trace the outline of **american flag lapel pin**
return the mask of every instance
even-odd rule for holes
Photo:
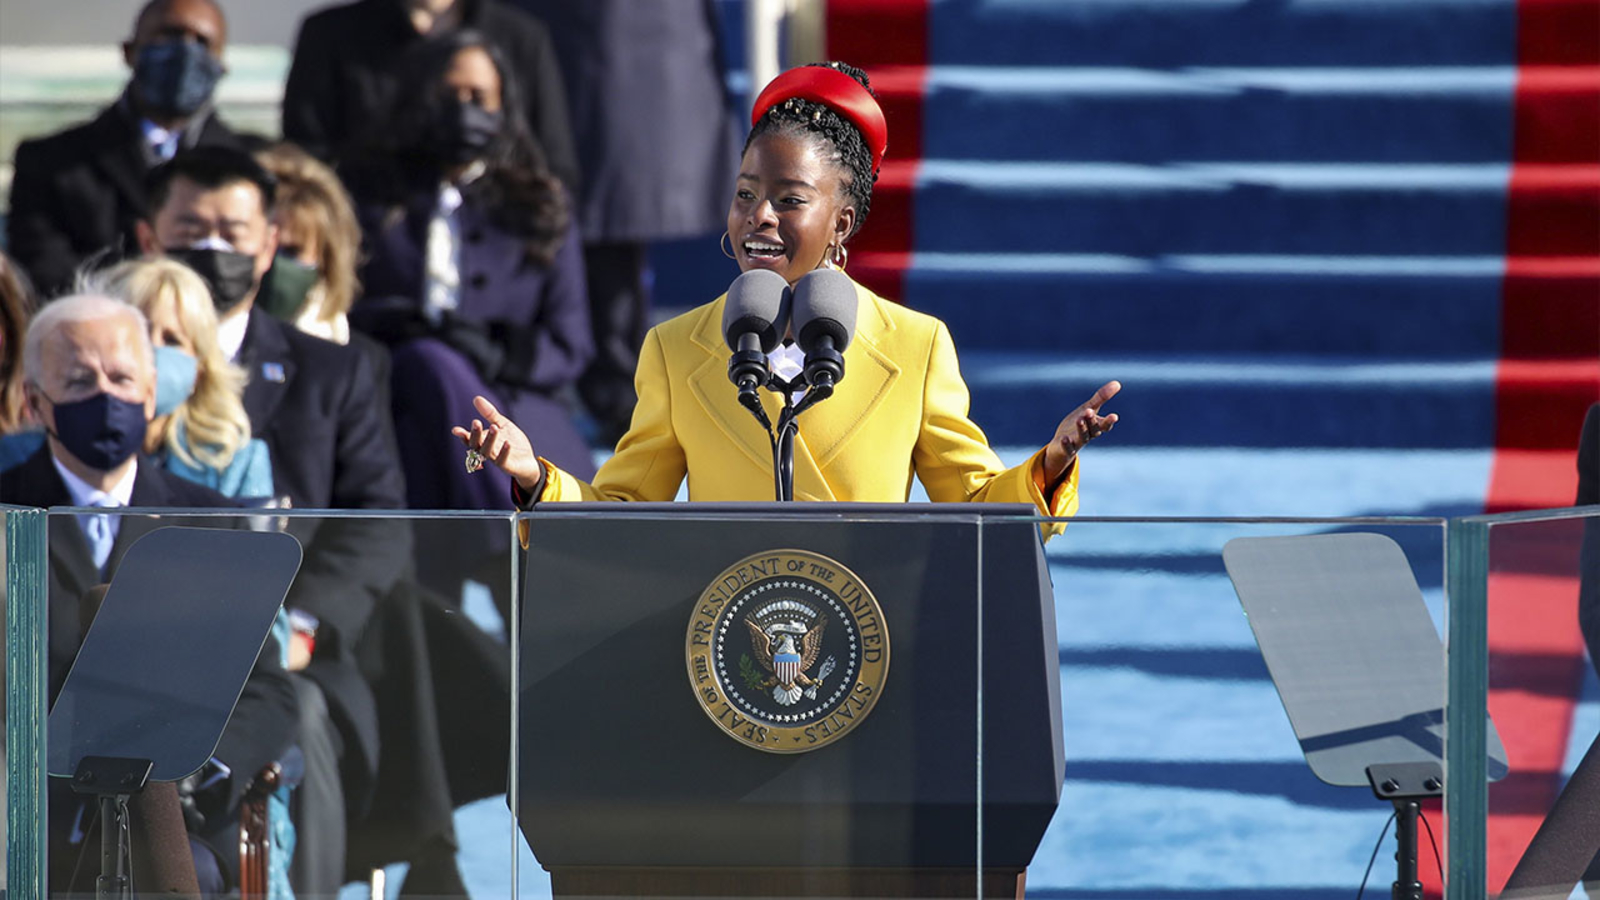
[[[273,362],[266,362],[262,364],[262,375],[268,381],[279,383],[283,383],[286,379],[285,370],[281,363]]]

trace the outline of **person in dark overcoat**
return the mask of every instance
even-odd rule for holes
[[[415,44],[466,28],[488,36],[510,65],[524,89],[522,97],[523,115],[546,154],[550,170],[572,189],[579,184],[579,170],[566,111],[559,70],[549,34],[538,21],[495,0],[359,0],[314,12],[301,23],[284,92],[282,128],[284,137],[326,161],[336,162],[359,150],[395,96],[402,73],[401,57]]]
[[[590,453],[560,396],[592,357],[580,244],[564,190],[544,167],[540,150],[522,120],[515,77],[496,47],[483,36],[463,30],[421,46],[407,59],[407,97],[377,131],[385,141],[345,172],[366,238],[362,299],[351,309],[351,325],[388,344],[392,353],[392,396],[410,507],[416,509],[494,509],[502,504],[508,482],[466,472],[448,426],[469,410],[472,395],[486,390],[551,430],[548,452],[592,472]]]
[[[90,121],[46,137],[21,142],[16,149],[9,210],[6,220],[9,253],[29,276],[42,299],[69,290],[79,267],[103,254],[114,258],[135,251],[134,226],[146,213],[145,175],[152,167],[181,149],[198,146],[241,146],[241,140],[212,109],[213,90],[224,72],[221,60],[227,34],[223,13],[213,0],[159,0],[145,6],[134,23],[132,36],[122,46],[123,57],[134,74],[119,98]]]
[[[583,238],[596,355],[578,384],[583,401],[598,424],[603,443],[610,444],[627,429],[636,399],[632,382],[644,336],[650,324],[651,299],[646,276],[649,243],[718,234],[722,229],[739,158],[739,132],[724,80],[725,59],[711,0],[583,0],[513,0],[548,26],[560,61],[573,129],[583,166],[583,182],[576,213]]]

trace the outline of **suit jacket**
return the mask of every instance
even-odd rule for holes
[[[237,361],[248,375],[243,401],[254,435],[266,442],[271,458],[276,494],[300,510],[403,510],[404,489],[386,400],[376,387],[370,356],[354,345],[342,346],[306,334],[253,308]],[[285,602],[288,607],[309,613],[319,620],[316,655],[306,672],[325,692],[335,719],[353,746],[345,755],[346,791],[360,800],[377,768],[378,717],[370,687],[359,671],[354,648],[367,630],[375,608],[407,570],[411,544],[407,524],[396,519],[291,517],[287,529],[304,545],[303,565]]]
[[[458,212],[461,227],[459,304],[452,319],[473,326],[501,356],[493,371],[479,371],[486,383],[516,391],[531,390],[551,394],[574,382],[594,355],[580,239],[575,226],[570,226],[549,267],[528,260],[523,240],[496,227],[478,204],[468,201]],[[417,336],[431,336],[420,315],[426,290],[425,259],[428,229],[437,201],[437,184],[412,191],[401,216],[391,218],[387,204],[360,201],[357,212],[367,241],[361,276],[363,296],[350,312],[351,325],[389,344]]]
[[[845,376],[834,395],[801,415],[795,446],[794,489],[796,500],[902,502],[908,498],[914,474],[934,501],[1028,502],[1047,515],[1066,517],[1076,512],[1078,465],[1048,501],[1034,477],[1044,450],[1019,466],[1004,468],[968,415],[969,399],[947,328],[938,319],[892,304],[857,284],[858,310],[855,335],[845,353]],[[766,432],[740,404],[727,375],[729,353],[721,331],[724,297],[653,328],[644,345],[636,378],[639,400],[631,427],[590,485],[550,466],[541,500],[671,500],[687,475],[691,500],[746,501],[773,498],[771,446]],[[776,421],[782,401],[770,391],[761,392],[769,419]]]
[[[315,12],[301,23],[283,97],[283,135],[326,160],[349,156],[365,140],[391,100],[398,80],[395,64],[409,46],[422,40],[395,0],[360,0]],[[558,65],[548,32],[538,21],[520,11],[503,7],[493,0],[463,0],[463,26],[483,33],[507,58],[522,92],[529,127],[544,151],[550,170],[572,189],[578,186],[578,169]]]
[[[295,737],[297,710],[293,687],[279,661],[279,647],[271,638],[260,654],[214,754],[240,774],[233,781],[233,801],[263,766],[279,758]],[[47,527],[49,555],[49,698],[53,702],[78,651],[85,622],[80,621],[79,602],[86,591],[106,580],[95,566],[90,549],[74,515],[50,516]],[[42,508],[73,505],[71,496],[55,468],[47,445],[22,463],[0,473],[0,502]],[[131,508],[210,508],[234,506],[226,497],[165,472],[154,459],[140,458],[131,499]],[[113,573],[129,549],[140,537],[158,528],[178,524],[218,527],[215,520],[188,521],[124,515],[105,570]]]
[[[105,250],[116,256],[137,251],[133,224],[147,215],[144,179],[152,164],[136,118],[124,99],[103,110],[95,119],[50,136],[22,142],[17,147],[7,223],[8,251],[32,279],[41,296],[48,297],[70,289],[78,266]],[[242,140],[215,115],[208,113],[190,125],[181,141],[186,146],[208,145],[241,146]]]

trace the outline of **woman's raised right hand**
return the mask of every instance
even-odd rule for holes
[[[474,397],[474,406],[484,419],[473,419],[470,430],[460,426],[452,427],[452,434],[460,439],[469,452],[476,451],[502,469],[515,480],[524,492],[532,492],[542,477],[542,468],[526,435],[516,424],[500,413],[488,399],[480,395]]]

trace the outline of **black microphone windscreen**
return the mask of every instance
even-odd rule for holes
[[[734,280],[728,289],[722,323],[725,340],[731,350],[738,350],[739,335],[753,333],[759,336],[763,353],[771,352],[777,345],[784,320],[789,287],[783,277],[769,270],[757,269],[744,273]]]
[[[802,277],[795,286],[793,293],[793,314],[797,337],[803,350],[809,351],[817,338],[826,334],[833,339],[834,348],[842,352],[851,340],[857,318],[858,298],[855,285],[847,275],[835,269],[816,269]]]

